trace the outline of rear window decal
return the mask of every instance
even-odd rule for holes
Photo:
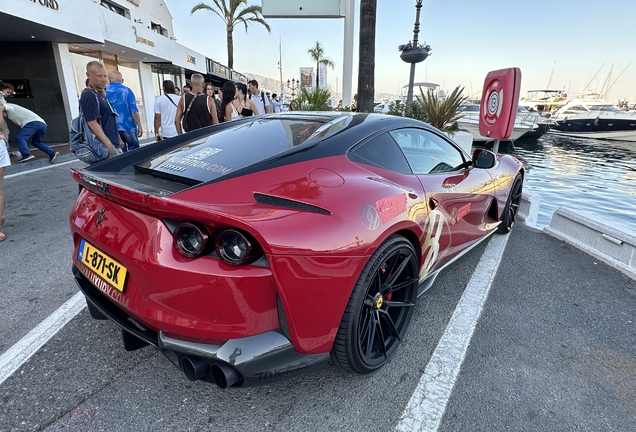
[[[189,159],[199,160],[200,161],[206,159],[206,158],[222,151],[222,149],[211,147],[206,147],[208,148],[203,148],[191,154],[186,155],[185,157]]]

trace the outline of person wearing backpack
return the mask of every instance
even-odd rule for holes
[[[165,80],[162,85],[164,94],[156,98],[154,106],[154,126],[156,141],[173,137],[178,136],[174,121],[176,114],[177,108],[180,98],[175,92],[175,86],[172,80]]]
[[[104,65],[97,61],[92,61],[86,64],[86,74],[88,78],[88,85],[82,92],[80,99],[80,109],[92,134],[108,149],[109,158],[122,154],[122,149],[124,144],[119,135],[116,120],[117,113],[109,103],[106,98],[104,93],[108,82],[108,75]]]
[[[268,98],[264,91],[259,91],[259,82],[253,79],[248,82],[248,88],[249,98],[256,106],[258,110],[259,114],[267,114],[271,113],[270,103]]]

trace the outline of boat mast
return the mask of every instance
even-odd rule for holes
[[[631,64],[631,61],[625,68],[613,82],[609,86],[606,92],[606,95],[609,91],[623,74]],[[603,98],[605,98],[605,95],[603,95]]]
[[[607,93],[608,89],[605,87],[610,85],[609,84],[611,80],[611,75],[613,70],[614,64],[613,62],[609,72],[609,73],[605,81],[604,82],[602,87],[599,93],[601,99],[604,99]]]
[[[585,92],[590,89],[589,88],[592,83],[600,72],[606,63],[607,62],[604,62],[597,72],[592,78],[588,84],[584,87],[582,91],[583,95],[585,95]]]
[[[553,62],[553,67],[546,89],[551,89],[551,84],[555,68],[556,61]]]

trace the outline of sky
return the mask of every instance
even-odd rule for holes
[[[461,85],[467,93],[479,94],[488,71],[517,66],[522,72],[521,97],[529,90],[548,88],[564,90],[572,96],[586,87],[598,91],[611,85],[606,100],[613,102],[623,98],[636,103],[636,50],[633,26],[636,15],[636,0],[537,0],[529,1],[507,0],[424,0],[421,11],[419,41],[431,45],[432,55],[416,67],[415,82],[426,81],[438,84],[447,92]],[[246,33],[243,25],[234,30],[234,70],[279,80],[279,39],[282,47],[283,81],[299,77],[299,68],[315,66],[307,52],[318,40],[322,43],[326,56],[335,63],[335,68],[328,70],[328,83],[332,90],[342,91],[344,24],[343,19],[268,19],[271,29],[270,35],[262,25],[251,25]],[[399,58],[398,46],[412,39],[416,13],[415,0],[377,0],[375,93],[399,95],[402,86],[408,84],[410,67]],[[226,30],[220,18],[206,11],[190,12],[198,0],[164,0],[172,14],[174,31],[179,43],[227,65]],[[359,0],[355,0],[356,10],[354,33],[353,94],[357,87],[359,16]],[[248,4],[262,5],[260,0],[248,0]]]

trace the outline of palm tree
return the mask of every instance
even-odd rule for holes
[[[324,49],[319,41],[315,41],[315,46],[309,49],[307,53],[309,54],[313,61],[317,62],[316,73],[316,88],[320,87],[319,86],[319,65],[322,64],[330,67],[334,70],[334,64],[332,60],[328,58],[324,57]]]
[[[375,53],[376,14],[377,4],[377,0],[360,0],[360,22],[359,45],[359,66],[358,77],[357,108],[359,112],[372,112],[374,107]]]
[[[425,93],[420,86],[421,96],[417,97],[418,101],[422,104],[424,112],[426,116],[426,122],[441,130],[452,130],[453,124],[462,116],[458,114],[459,107],[469,98],[463,95],[463,87],[457,86],[449,96],[442,101],[430,89]]]
[[[272,33],[269,25],[262,16],[262,10],[261,6],[252,5],[248,6],[246,0],[212,0],[212,4],[208,4],[201,2],[192,8],[191,15],[200,10],[204,10],[217,15],[223,20],[226,26],[227,36],[228,64],[228,69],[233,69],[233,32],[237,24],[243,23],[247,33],[248,23],[257,23],[262,25],[267,29],[268,33]]]

